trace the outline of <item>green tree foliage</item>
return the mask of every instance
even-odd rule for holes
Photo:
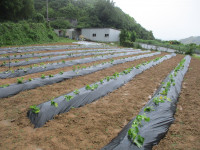
[[[44,23],[45,21],[45,19],[43,15],[39,13],[35,13],[32,19],[34,21],[32,22],[39,23]]]
[[[64,29],[72,27],[71,26],[70,22],[66,20],[60,19],[56,19],[58,20],[51,21],[50,24],[52,28],[57,29]]]
[[[15,21],[25,19],[31,18],[33,14],[34,10],[34,4],[33,0],[1,0],[0,3],[0,20],[5,21]]]
[[[136,40],[136,32],[134,31],[130,32],[132,31],[122,30],[120,36],[120,45],[123,46],[130,47],[134,47],[134,43]]]
[[[130,35],[130,40],[131,42],[135,42],[136,40],[136,32],[134,31],[132,31]]]

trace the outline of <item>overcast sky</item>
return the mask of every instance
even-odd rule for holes
[[[190,36],[200,36],[200,0],[112,0],[115,2],[115,6],[116,6],[120,7],[123,11],[131,16],[140,24],[148,30],[152,30],[155,37],[155,38],[165,40],[177,40],[189,37]]]

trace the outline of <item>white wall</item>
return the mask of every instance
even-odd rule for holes
[[[81,34],[87,39],[94,41],[108,42],[112,42],[119,41],[119,35],[121,31],[108,28],[89,28],[87,29],[82,29],[81,32],[82,32]],[[105,37],[105,34],[109,34],[109,37]],[[96,37],[93,37],[93,34],[96,34]]]
[[[109,41],[112,42],[119,41],[120,39],[120,35],[121,31],[113,29],[110,29]]]

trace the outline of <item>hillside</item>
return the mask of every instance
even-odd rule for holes
[[[193,36],[183,39],[180,40],[181,43],[185,44],[196,43],[194,44],[200,45],[200,36]]]
[[[50,42],[56,41],[58,39],[56,35],[51,28],[47,25],[43,23],[30,23],[23,21],[22,21],[18,23],[0,23],[0,48],[1,46],[14,45],[18,45],[33,44],[37,43],[37,44],[41,43]]]
[[[119,29],[123,29],[131,31],[135,31],[137,35],[137,38],[141,39],[150,40],[154,39],[153,33],[150,31],[148,31],[144,28],[138,23],[136,22],[134,18],[123,12],[120,8],[115,6],[114,2],[110,0],[49,0],[48,15],[50,22],[51,26],[54,28],[67,28],[74,27],[79,28],[100,27],[110,27]],[[34,3],[36,11],[41,14],[46,18],[47,17],[46,8],[46,0],[35,0]],[[77,21],[77,24],[73,24],[72,21],[73,20]]]

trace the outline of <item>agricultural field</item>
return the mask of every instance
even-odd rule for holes
[[[173,53],[127,48],[123,48],[100,45],[77,45],[55,45],[3,48],[0,49],[0,137],[0,149],[5,150],[11,149],[20,150],[53,150],[57,149],[62,150],[88,150],[101,149],[105,150],[140,149],[169,150],[175,149],[182,150],[197,150],[200,146],[200,132],[199,128],[200,122],[199,116],[200,106],[200,60],[194,57]]]

